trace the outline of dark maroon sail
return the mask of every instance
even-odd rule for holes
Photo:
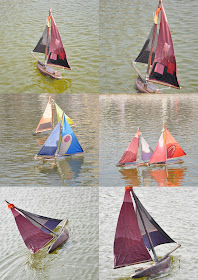
[[[161,244],[170,243],[175,243],[175,241],[167,235],[165,231],[159,226],[143,206],[138,198],[132,190],[132,194],[134,198],[136,205],[140,206],[138,208],[138,209],[136,207],[136,214],[139,227],[145,246],[149,249],[151,249],[151,247],[147,236],[138,210],[139,208],[141,215],[143,219],[144,224],[149,234],[152,241],[153,247],[154,247]]]
[[[66,55],[61,39],[59,32],[56,25],[53,17],[51,13],[51,39],[50,43],[48,60],[47,64],[51,64],[55,66],[59,66],[65,68],[71,69],[67,59]]]
[[[54,237],[50,234],[46,233],[40,229],[22,215],[14,208],[11,208],[12,214],[13,214],[19,231],[28,249],[34,254],[36,253],[51,241]]]
[[[180,87],[177,75],[176,61],[175,57],[173,44],[169,27],[167,19],[163,5],[161,4],[161,17],[159,33],[157,47],[155,56],[152,69],[151,70],[149,77],[149,81],[151,81],[162,84],[177,88],[181,88]]]
[[[138,224],[131,197],[130,189],[126,189],[123,203],[120,212],[117,224],[114,243],[114,268],[117,268],[143,262],[151,261],[152,259],[146,248],[144,244]]]

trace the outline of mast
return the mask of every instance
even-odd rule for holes
[[[47,60],[48,50],[48,46],[49,32],[50,24],[51,12],[51,8],[49,11],[49,15],[47,21],[48,30],[47,35],[47,39],[45,53],[45,67],[47,64]]]
[[[164,143],[165,150],[166,158],[166,163],[167,161],[167,155],[166,142],[165,129],[165,125],[163,120],[163,129]]]
[[[138,144],[138,149],[137,158],[137,162],[139,162],[139,158],[140,146],[139,148],[140,144],[139,146],[140,140],[140,136],[141,132],[140,131],[140,127],[138,127],[138,137],[139,135]]]
[[[139,208],[139,206],[135,196],[133,194],[134,201],[135,199],[136,206],[140,216],[143,226],[147,236],[149,242],[151,247],[151,249],[153,253],[156,264],[157,263],[159,262],[158,258],[154,249],[154,247],[152,241],[148,232],[145,225],[141,212]],[[134,193],[133,190],[133,189],[131,190],[132,194]]]
[[[159,13],[161,8],[161,0],[159,0],[158,8],[157,9],[155,13],[154,23],[155,23],[154,33],[153,36],[151,49],[150,51],[148,64],[146,76],[146,81],[148,80],[149,72],[151,64],[153,50],[155,41],[156,32],[157,32],[158,16]]]

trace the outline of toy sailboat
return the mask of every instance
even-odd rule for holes
[[[154,258],[154,263],[147,267],[138,269],[131,277],[136,278],[146,277],[157,274],[165,270],[170,267],[171,261],[170,254],[182,245],[177,243],[170,237],[166,233],[155,221],[150,215],[141,203],[137,196],[135,194],[132,188],[126,186],[124,200],[121,208],[118,220],[115,234],[114,245],[114,268],[120,268],[126,266],[148,262],[153,261],[149,252],[148,253],[148,249],[152,251]],[[176,243],[177,247],[172,250],[163,257],[159,259],[156,254],[154,247],[166,243]]]
[[[53,104],[55,105],[57,117],[57,122],[58,122],[61,120],[63,112],[64,113],[67,121],[70,125],[74,124],[73,120],[68,117],[63,111],[55,102],[50,96],[46,107],[44,112],[34,133],[33,134],[33,135],[42,134],[46,133],[51,132],[54,127],[54,119],[53,108]]]
[[[146,165],[146,164],[150,159],[153,153],[153,151],[152,149],[143,137],[140,131],[140,129],[139,127],[134,137],[127,148],[119,162],[118,161],[117,166],[141,166]],[[141,137],[141,156],[142,162],[139,162],[139,147],[140,135]]]
[[[181,163],[184,161],[178,157],[181,157],[186,155],[186,154],[174,138],[171,134],[166,127],[164,123],[163,124],[163,129],[156,148],[153,154],[148,163],[148,165],[153,164],[172,164]]]
[[[47,24],[41,37],[39,41],[31,54],[37,61],[37,67],[41,74],[51,77],[55,79],[61,79],[62,75],[57,71],[56,71],[51,67],[50,66],[58,67],[63,69],[67,69],[71,70],[71,68],[67,59],[65,51],[62,43],[61,38],[52,14],[51,9],[49,11],[49,15],[47,19]],[[33,53],[34,52],[41,53],[45,54],[45,60],[43,64]],[[51,37],[50,34],[50,25],[51,27]]]
[[[56,233],[52,230],[63,220],[55,219],[38,215],[28,212],[17,207],[13,204],[11,204],[7,201],[6,201],[10,210],[11,210],[14,217],[19,231],[23,239],[25,244],[32,254],[36,254],[40,250],[46,246],[50,242],[55,239],[54,243],[48,248],[48,253],[51,253],[67,241],[69,237],[69,231],[65,228],[67,220],[65,222],[59,234]]]
[[[173,44],[169,27],[162,1],[159,1],[158,7],[155,13],[154,22],[153,26],[147,39],[139,55],[132,64],[132,65],[138,74],[138,78],[137,78],[134,86],[137,91],[143,93],[158,93],[162,92],[152,83],[157,83],[163,85],[179,89],[181,88],[178,80],[176,63]],[[144,78],[136,67],[134,62],[148,64],[146,78]],[[159,36],[157,33],[158,18],[161,11],[160,27],[159,30]],[[150,68],[152,64],[152,68]]]
[[[62,118],[57,124],[51,133],[38,153],[35,157],[35,159],[51,159],[60,157],[65,156],[70,156],[75,154],[82,153],[84,152],[75,135],[73,131],[67,121],[64,113],[63,112]]]

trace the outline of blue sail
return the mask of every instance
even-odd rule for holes
[[[59,150],[58,155],[69,155],[79,153],[83,153],[83,150],[78,141],[73,131],[67,121],[64,114],[63,121],[62,130],[61,141]]]
[[[61,121],[59,121],[44,144],[37,155],[50,156],[54,156],[54,155],[56,152],[58,146],[60,133],[61,123]]]

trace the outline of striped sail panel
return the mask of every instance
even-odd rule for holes
[[[166,162],[166,153],[164,139],[164,134],[163,131],[160,137],[156,148],[149,162],[150,163],[157,163]]]
[[[114,268],[117,268],[138,263],[146,262],[147,261],[151,261],[152,259],[145,246],[141,235],[132,201],[130,191],[128,188],[125,192],[124,200],[121,208],[117,224],[114,242]]]
[[[153,151],[152,149],[143,137],[141,135],[141,139],[142,155],[142,160],[145,161],[149,161],[152,155],[153,155]]]
[[[187,155],[186,154],[174,138],[165,126],[165,133],[166,143],[167,155],[167,159],[179,157]]]
[[[55,127],[53,131],[52,131],[50,135],[40,150],[37,155],[50,156],[54,156],[56,152],[58,146],[60,133],[61,121],[60,121]]]
[[[74,133],[67,121],[65,115],[63,118],[62,132],[61,137],[61,141],[59,150],[58,155],[69,155],[79,153],[83,153],[83,150],[77,139],[77,138]]]
[[[54,238],[51,234],[47,233],[44,232],[33,224],[17,211],[13,208],[11,208],[12,213],[14,217],[19,231],[23,239],[25,244],[30,251],[34,254],[36,253],[45,246]]]
[[[60,66],[66,68],[71,69],[67,59],[66,55],[61,39],[60,35],[54,20],[53,16],[51,14],[51,39],[50,43],[48,60],[48,64],[51,64],[55,66]]]
[[[35,132],[37,133],[40,132],[45,132],[43,131],[51,130],[53,127],[53,118],[52,105],[52,101],[50,96],[49,99],[49,100],[46,107],[42,117],[37,127]]]
[[[73,120],[67,116],[59,106],[54,102],[56,108],[57,118],[57,122],[59,122],[62,118],[63,112],[65,115],[66,119],[69,124],[74,124]]]
[[[127,148],[122,157],[118,163],[118,164],[122,164],[131,162],[135,162],[137,161],[137,157],[139,145],[139,136],[140,132],[138,128],[138,131],[136,133],[134,137]]]
[[[173,44],[171,35],[167,19],[163,5],[161,4],[161,16],[159,33],[157,47],[155,57],[154,59],[153,66],[150,73],[149,78],[150,81],[154,81],[159,83],[163,83],[173,87],[180,88],[180,87],[177,75],[176,61],[175,57]]]

